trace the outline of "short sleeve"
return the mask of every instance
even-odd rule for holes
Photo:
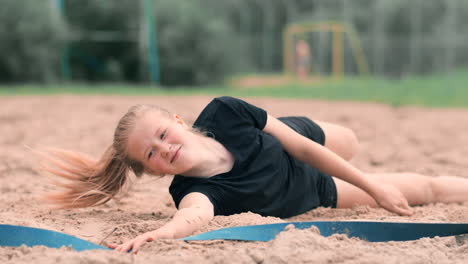
[[[263,109],[246,102],[240,99],[228,96],[214,98],[204,109],[197,120],[195,121],[194,126],[208,126],[213,125],[218,127],[220,126],[219,121],[228,120],[230,127],[225,127],[226,129],[247,127],[254,127],[261,130],[265,127],[267,120],[267,112]],[[215,124],[209,124],[212,122],[218,122]]]
[[[173,180],[169,188],[169,192],[173,198],[176,208],[179,208],[180,203],[183,198],[190,193],[195,192],[201,193],[205,195],[210,201],[213,205],[215,215],[223,214],[222,206],[221,206],[223,198],[222,190],[217,186],[204,179],[185,177],[176,175]]]
[[[262,130],[265,126],[267,121],[267,112],[263,109],[246,102],[240,99],[232,97],[226,96],[222,96],[224,97],[219,97],[215,99],[226,105],[230,109],[237,115],[245,120],[251,121],[251,125],[255,126],[257,128]]]

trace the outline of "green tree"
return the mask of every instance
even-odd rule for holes
[[[210,6],[204,5],[205,1],[201,0],[184,1],[158,0],[155,4],[158,32],[159,50],[161,65],[161,79],[163,84],[174,85],[194,84],[196,85],[216,82],[221,80],[228,74],[233,72],[240,63],[239,58],[240,51],[237,38],[233,33],[230,26],[224,18],[216,14],[219,10],[214,9]]]
[[[56,22],[55,18],[52,14],[48,1],[31,1],[3,0],[1,4],[0,13],[0,58],[0,82],[29,82],[34,81],[47,82],[56,81],[59,77],[59,70],[60,53],[65,35],[65,30],[63,26]]]

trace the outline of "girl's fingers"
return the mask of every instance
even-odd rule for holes
[[[133,248],[135,241],[131,241],[131,242],[127,244],[122,248],[122,252],[128,252]]]
[[[149,242],[154,241],[154,237],[153,237],[149,235],[142,235],[130,241],[120,245],[114,244],[112,244],[106,245],[110,248],[120,252],[131,252],[135,254],[138,252],[142,244]]]
[[[144,236],[141,238],[135,241],[133,245],[133,249],[132,253],[137,254],[142,244],[145,244],[143,243],[154,241],[154,238],[148,235],[149,236]]]
[[[411,210],[405,209],[403,211],[403,215],[410,216],[413,214]]]
[[[411,214],[412,216],[412,210],[410,206],[409,205],[408,201],[405,199],[404,201],[403,208],[406,213],[406,215],[410,216]]]
[[[141,246],[145,241],[143,240],[139,240],[138,242],[137,240],[133,246],[133,250],[132,253],[135,254],[137,254]]]
[[[119,246],[114,250],[121,252],[123,252],[123,246],[125,245],[121,245]]]
[[[397,214],[409,216],[412,215],[412,212],[408,205],[404,205],[402,206],[395,206],[394,208],[394,212],[399,213]]]
[[[121,252],[129,252],[130,248],[131,249],[134,242],[133,239],[132,241],[125,243],[115,247],[114,250]]]

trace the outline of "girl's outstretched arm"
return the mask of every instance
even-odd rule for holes
[[[127,252],[131,249],[133,254],[137,253],[142,244],[158,239],[167,238],[182,238],[190,235],[213,219],[214,215],[214,210],[213,205],[208,198],[208,197],[201,193],[193,192],[185,196],[180,202],[179,209],[170,221],[158,229],[140,235],[135,238],[120,245],[112,244],[108,245],[109,247],[121,252]]]
[[[278,138],[287,152],[297,159],[314,167],[325,173],[339,178],[360,188],[372,196],[381,207],[393,212],[404,215],[410,215],[411,213],[407,200],[400,191],[389,185],[384,185],[370,178],[335,153],[321,145],[301,135],[274,117],[268,115],[267,122],[264,131]]]

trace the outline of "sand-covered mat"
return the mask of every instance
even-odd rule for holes
[[[116,228],[115,232],[104,240],[108,243],[119,243],[156,228],[167,222],[176,210],[167,189],[171,178],[158,179],[146,176],[134,183],[131,192],[118,202],[114,201],[99,207],[75,210],[52,211],[37,198],[39,194],[50,187],[47,178],[35,169],[34,158],[27,147],[49,146],[78,150],[98,157],[111,142],[115,124],[131,105],[138,103],[155,103],[179,114],[191,123],[212,97],[128,97],[106,96],[52,96],[48,97],[0,97],[0,224],[10,224],[44,228],[62,232],[97,243]],[[201,241],[189,242],[174,240],[161,240],[146,244],[137,255],[98,250],[77,252],[69,248],[53,249],[40,246],[12,248],[0,247],[0,263],[299,263],[303,262],[318,263],[468,263],[468,244],[457,243],[454,237],[435,238],[404,242],[371,243],[342,235],[323,237],[312,230],[290,230],[282,233],[272,242]],[[468,109],[431,109],[416,107],[395,107],[371,103],[255,98],[244,98],[266,109],[275,116],[290,115],[305,115],[315,119],[337,123],[354,129],[361,143],[360,152],[351,162],[361,169],[370,172],[394,172],[411,171],[432,175],[459,175],[468,177]],[[218,216],[199,232],[226,227],[294,221],[341,220],[363,220],[468,223],[468,203],[462,204],[438,204],[416,207],[412,217],[401,217],[383,210],[361,207],[346,210],[322,208],[288,219],[265,217],[251,213],[229,216]]]

